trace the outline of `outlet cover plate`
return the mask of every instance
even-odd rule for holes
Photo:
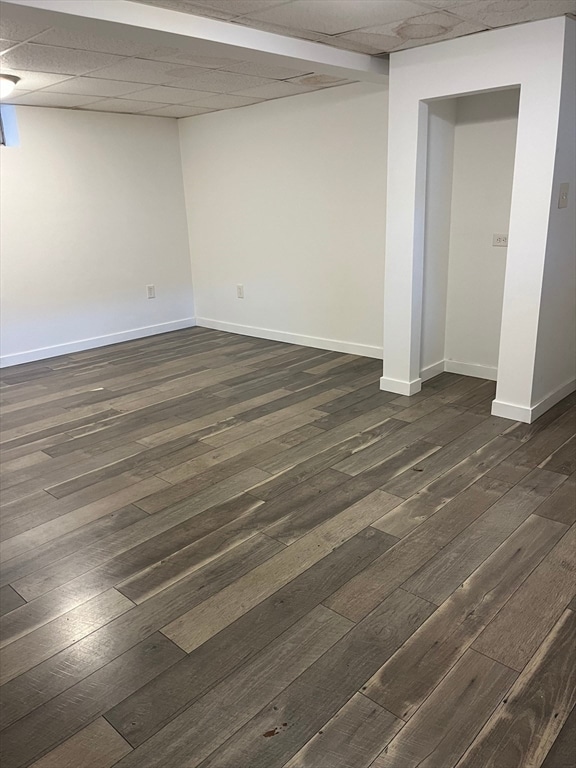
[[[495,247],[508,247],[508,234],[493,234],[493,238],[492,245]]]

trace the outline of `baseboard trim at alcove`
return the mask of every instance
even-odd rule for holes
[[[576,380],[571,380],[549,394],[533,406],[523,406],[496,400],[493,401],[491,411],[492,415],[515,420],[530,424],[561,400],[576,390]]]

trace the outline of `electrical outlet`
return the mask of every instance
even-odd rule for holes
[[[508,234],[493,234],[493,239],[492,243],[494,247],[508,247]]]
[[[149,299],[153,299],[156,297],[155,294],[155,286],[153,285],[148,285],[146,286],[147,298]]]
[[[569,187],[569,183],[562,183],[560,186],[559,192],[558,209],[568,208]]]
[[[237,292],[237,298],[242,299],[244,298],[244,287],[241,283],[236,286]]]

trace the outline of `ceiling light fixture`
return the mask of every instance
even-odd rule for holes
[[[17,76],[2,74],[0,74],[0,99],[5,98],[10,95],[21,78]]]

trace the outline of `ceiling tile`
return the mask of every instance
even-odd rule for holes
[[[229,58],[198,55],[192,52],[164,46],[165,47],[149,48],[140,54],[140,58],[156,61],[165,62],[187,66],[191,66],[206,69],[224,69],[239,64],[237,60]]]
[[[147,115],[168,117],[177,118],[183,118],[211,112],[215,110],[204,108],[198,108],[193,106],[177,105],[170,105],[145,112]]]
[[[3,6],[0,16],[0,38],[18,41],[22,42],[29,39],[49,28],[47,24],[42,22],[24,21],[14,17],[15,13],[9,6]]]
[[[266,22],[247,16],[234,18],[231,23],[249,27],[274,34],[312,41],[316,41],[322,34],[308,30],[296,29]]]
[[[93,97],[68,94],[49,93],[45,91],[38,91],[14,99],[14,103],[18,105],[37,106],[63,108],[68,108],[79,107],[96,101],[98,97]]]
[[[15,41],[0,39],[0,52],[4,52],[15,46],[19,44],[17,41]]]
[[[312,73],[301,77],[296,77],[284,82],[295,83],[293,84],[304,86],[309,89],[324,88],[339,85],[348,84],[356,81],[353,81],[324,74],[316,74]]]
[[[75,77],[46,88],[47,92],[67,93],[72,94],[105,97],[111,97],[120,96],[137,91],[148,88],[148,84],[143,84],[87,77]]]
[[[416,16],[427,12],[429,8],[407,0],[346,0],[321,0],[321,2],[309,2],[309,0],[294,0],[294,2],[268,9],[264,11],[249,14],[249,18],[265,21],[295,29],[303,29],[332,35],[369,26],[384,24]]]
[[[576,13],[576,0],[481,0],[468,3],[462,2],[449,10],[462,18],[476,21],[490,27],[496,27],[503,26],[558,16],[569,13]]]
[[[342,35],[334,36],[324,36],[317,42],[336,48],[346,50],[372,55],[381,53],[382,49],[372,41],[372,45],[368,41],[360,42],[360,38],[352,38],[360,33],[353,32]]]
[[[265,64],[249,62],[243,62],[230,67],[226,67],[226,71],[241,74],[249,75],[278,80],[282,80],[302,75],[308,74],[310,70],[296,68],[292,69],[285,66],[279,66],[271,64]]]
[[[223,12],[230,11],[239,16],[251,13],[261,12],[269,8],[284,4],[291,0],[233,0],[233,3],[229,0],[188,0],[193,4],[199,7],[209,8],[219,10]]]
[[[28,91],[32,91],[44,88],[62,82],[66,81],[71,78],[67,75],[42,72],[19,72],[10,70],[6,68],[2,67],[2,73],[7,74],[13,74],[21,77],[21,87]]]
[[[194,99],[206,97],[208,94],[203,91],[192,90],[162,86],[156,86],[152,88],[147,88],[137,93],[130,94],[132,99],[137,100],[151,101],[166,104],[179,104],[179,105],[192,103]]]
[[[228,109],[251,105],[256,103],[260,103],[262,99],[251,97],[240,96],[232,94],[222,94],[212,95],[204,94],[202,98],[198,98],[190,100],[190,104],[200,107],[204,107],[214,109]]]
[[[452,15],[444,13],[434,13],[403,22],[396,30],[396,35],[401,41],[397,49],[405,49],[425,44],[467,35],[486,30],[485,25],[459,19]]]
[[[344,48],[358,52],[374,55],[391,51],[403,42],[393,32],[393,25],[387,25],[378,32],[374,30],[361,30],[344,34],[333,38],[332,46],[339,48]],[[387,34],[385,30],[389,30]]]
[[[453,10],[454,5],[455,6],[464,4],[466,1],[470,2],[470,0],[419,0],[421,4],[429,6],[433,9],[446,9]],[[482,0],[478,0],[478,2],[482,2]]]
[[[349,40],[370,46],[382,52],[388,52],[439,41],[484,30],[487,28],[483,25],[461,20],[455,16],[447,13],[438,12],[421,16],[398,23],[380,26],[346,34],[341,36]]]
[[[24,89],[15,88],[8,97],[1,100],[1,103],[6,104],[10,104],[14,103],[17,98],[21,96],[26,96],[32,92]]]
[[[308,92],[313,89],[283,81],[276,81],[268,84],[242,90],[238,92],[238,95],[244,95],[250,97],[265,99],[274,99]]]
[[[34,42],[42,44],[87,51],[115,54],[122,56],[135,56],[151,46],[135,42],[128,38],[124,39],[85,32],[60,28],[53,28],[35,38]]]
[[[88,72],[121,60],[120,57],[101,53],[80,51],[57,47],[41,45],[33,43],[26,43],[2,55],[2,61],[9,67],[16,70],[58,73],[72,75],[84,74]]]
[[[234,15],[229,11],[227,12],[223,11],[221,12],[215,9],[212,10],[201,7],[191,0],[132,0],[132,2],[158,7],[169,10],[197,15],[201,15],[220,20],[229,20]]]
[[[219,19],[228,19],[250,13],[260,12],[288,1],[289,0],[132,0],[144,4],[151,5],[177,11]]]
[[[152,102],[147,102],[124,99],[106,99],[95,103],[89,108],[99,111],[127,113],[138,114],[150,110],[159,108],[165,105]]]
[[[171,81],[171,85],[177,85],[179,82],[194,90],[207,91],[214,93],[229,93],[257,86],[269,84],[271,81],[264,78],[212,70],[197,76],[198,77],[178,78],[174,77]],[[176,71],[177,70],[173,70],[173,75]]]
[[[158,62],[137,58],[123,59],[118,63],[100,70],[94,75],[99,78],[118,80],[140,83],[144,83],[152,85],[159,84],[165,84],[176,77],[171,73],[175,72],[174,65],[164,62]],[[207,71],[200,68],[190,68],[184,68],[196,74],[200,74]]]

